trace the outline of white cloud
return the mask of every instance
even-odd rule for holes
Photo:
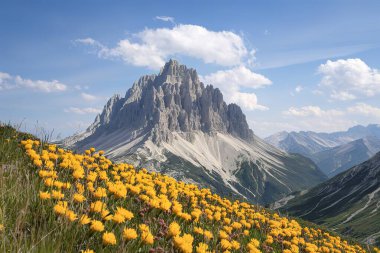
[[[71,107],[70,108],[63,110],[68,113],[85,114],[96,114],[101,112],[101,109],[94,108],[90,107],[85,108]]]
[[[79,90],[88,90],[89,88],[90,87],[86,85],[82,86],[84,85],[76,85],[75,84],[74,89]]]
[[[320,87],[328,90],[332,99],[339,100],[352,100],[362,96],[370,97],[380,93],[380,75],[379,70],[370,67],[360,59],[349,59],[345,60],[341,59],[340,60],[334,61],[328,60],[326,63],[319,66],[318,71],[322,76]]]
[[[111,58],[121,59],[126,62],[138,66],[145,66],[154,69],[160,69],[168,58],[177,55],[182,55],[199,59],[206,63],[213,63],[224,66],[235,66],[251,60],[253,51],[247,49],[241,36],[229,31],[211,31],[202,26],[181,24],[171,28],[146,29],[132,36],[134,40],[126,39],[119,41],[116,47],[110,48],[90,38],[76,40],[76,42],[93,46],[97,49],[98,56],[102,58]]]
[[[161,20],[161,21],[174,23],[174,18],[169,16],[156,16],[155,19],[157,20]]]
[[[228,100],[227,98],[227,101],[229,100],[229,103],[233,103],[237,104],[243,108],[247,110],[260,110],[262,111],[270,109],[266,106],[260,105],[258,103],[256,94],[252,93],[234,92],[234,94],[233,92]],[[228,98],[229,96],[226,97]]]
[[[82,92],[81,95],[82,98],[87,101],[93,101],[97,99],[97,97],[93,95],[86,93]]]
[[[359,123],[356,120],[348,116],[347,111],[343,110],[333,109],[322,109],[318,106],[304,106],[302,107],[291,107],[287,110],[282,112],[284,116],[281,121],[276,124],[273,124],[273,131],[271,128],[271,134],[275,130],[282,131],[280,123],[284,124],[288,124],[285,130],[298,131],[307,131],[326,132],[330,132],[346,130],[350,127]],[[268,130],[265,132],[269,132],[270,127],[268,123]]]
[[[336,100],[347,101],[356,99],[356,96],[346,91],[335,91],[335,90],[331,92],[330,96],[331,98]]]
[[[294,89],[294,93],[293,91],[291,92],[290,93],[291,96],[294,96],[299,93],[303,90],[303,87],[300,85],[299,85]]]
[[[319,95],[317,96],[322,95],[325,94],[320,90],[316,89],[311,92],[315,95]]]
[[[269,79],[262,75],[253,72],[249,69],[243,66],[239,66],[228,70],[221,70],[211,74],[201,77],[201,79],[204,83],[213,85],[221,90],[225,98],[228,103],[235,103],[241,106],[245,109],[252,110],[265,110],[269,108],[258,104],[256,95],[252,92],[243,92],[242,89],[248,90],[260,88],[271,84],[272,83]]]
[[[350,113],[359,115],[373,117],[380,118],[380,109],[379,107],[375,107],[364,103],[357,103],[357,104],[348,108],[347,111]]]
[[[295,90],[296,93],[300,93],[303,89],[304,88],[300,85],[298,85],[295,89]]]
[[[56,80],[49,81],[41,80],[37,80],[25,79],[19,76],[12,76],[8,73],[0,72],[0,90],[5,90],[21,88],[27,88],[35,90],[49,93],[50,92],[57,92],[64,91],[68,88],[67,87],[66,85]]]
[[[324,110],[317,106],[305,106],[299,108],[295,107],[291,107],[286,111],[283,112],[284,115],[300,117],[320,117],[339,116],[344,115],[343,111],[333,109],[329,110]]]
[[[74,41],[76,42],[88,45],[94,45],[98,44],[98,42],[91,38],[86,38],[82,39],[78,39]]]

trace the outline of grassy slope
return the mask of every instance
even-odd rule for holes
[[[76,226],[69,226],[61,221],[57,223],[58,217],[52,213],[52,205],[48,205],[38,198],[38,193],[42,183],[34,167],[19,144],[21,140],[33,138],[31,135],[18,132],[10,127],[4,126],[0,126],[0,224],[4,224],[4,230],[0,232],[0,252],[77,252],[86,247],[84,243],[88,244],[92,237],[84,229],[80,229]],[[300,222],[311,227],[315,225],[309,223]],[[142,253],[149,250],[142,248]]]
[[[63,226],[56,222],[56,216],[52,215],[52,207],[41,201],[38,196],[41,180],[39,180],[37,172],[33,168],[29,159],[19,144],[21,140],[33,138],[31,135],[17,132],[13,128],[6,126],[0,126],[0,224],[4,224],[4,229],[0,234],[0,252],[77,252],[82,242],[84,242],[86,235],[73,226]]]

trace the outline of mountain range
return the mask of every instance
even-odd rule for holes
[[[321,184],[311,189],[292,194],[272,205],[273,209],[279,209],[283,212],[314,222],[325,225],[343,234],[349,235],[359,239],[366,243],[375,244],[380,245],[380,151],[371,159],[344,172]]]
[[[103,110],[87,130],[63,140],[62,145],[80,151],[93,147],[105,150],[107,156],[114,161],[121,161],[144,167],[152,171],[159,171],[183,181],[190,182],[209,187],[219,194],[238,196],[260,204],[270,203],[292,192],[315,185],[324,181],[326,177],[310,159],[298,154],[289,154],[267,143],[254,134],[247,124],[246,118],[239,106],[235,104],[226,104],[219,89],[201,83],[195,69],[188,68],[174,60],[169,60],[157,75],[147,75],[142,77],[127,91],[125,96],[116,95],[109,99]]]
[[[345,131],[330,133],[318,133],[309,131],[293,132],[281,132],[265,138],[265,141],[287,152],[301,154],[313,160],[318,166],[328,177],[332,177],[350,168],[367,160],[380,151],[380,126],[376,124],[372,124],[367,126],[363,126],[359,125],[351,128]]]

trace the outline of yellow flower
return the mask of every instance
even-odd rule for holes
[[[44,200],[52,198],[51,197],[51,195],[48,191],[44,192],[40,191],[39,194],[40,199]]]
[[[94,196],[94,197],[98,198],[102,198],[107,197],[107,189],[106,189],[102,187],[98,187],[93,194]]]
[[[154,236],[151,233],[149,227],[145,224],[140,224],[139,227],[142,233],[141,238],[144,243],[149,244],[153,244],[154,240]]]
[[[52,198],[60,200],[64,198],[64,194],[60,191],[52,190],[51,196]]]
[[[84,178],[85,174],[84,176],[84,170],[82,169],[76,169],[75,171],[74,169],[72,176],[76,179],[80,179]]]
[[[80,203],[86,200],[86,198],[81,194],[75,193],[73,196],[73,200],[78,203]]]
[[[196,253],[206,253],[210,252],[208,250],[208,245],[204,243],[201,242],[201,244],[200,242],[196,248]]]
[[[238,250],[240,247],[240,243],[235,240],[232,240],[231,243],[232,248],[236,250]]]
[[[79,219],[80,224],[85,225],[90,223],[91,222],[91,218],[90,218],[86,215],[85,214],[81,216],[80,221]]]
[[[172,222],[169,226],[168,230],[168,234],[171,236],[175,236],[180,234],[181,232],[180,225],[176,222]]]
[[[77,215],[71,210],[68,210],[65,214],[66,217],[72,222],[76,220],[77,219]]]
[[[101,221],[93,220],[92,219],[90,229],[94,231],[101,232],[104,230],[104,226],[102,222]]]
[[[102,237],[103,243],[103,244],[108,245],[116,245],[117,242],[114,233],[110,232],[105,232]]]
[[[137,237],[137,233],[135,229],[129,228],[125,228],[123,231],[123,237],[125,240],[129,240],[136,239]]]
[[[209,230],[204,230],[203,236],[204,234],[205,239],[209,240],[213,238],[213,236],[212,232],[208,231]]]
[[[154,236],[149,232],[142,232],[142,233],[141,237],[144,243],[149,244],[153,244],[154,240]]]
[[[94,251],[90,249],[85,249],[87,250],[81,250],[81,253],[96,253]]]
[[[4,231],[4,225],[2,224],[0,224],[0,232]]]
[[[106,204],[100,201],[96,201],[96,202],[91,203],[90,208],[91,211],[97,213],[101,213],[103,209],[104,210],[106,208]]]
[[[269,235],[268,235],[265,241],[266,244],[272,244],[273,242],[273,237]]]
[[[224,230],[220,230],[219,233],[219,237],[222,239],[228,239],[229,237],[229,236]]]
[[[126,220],[130,220],[134,217],[133,213],[121,207],[117,207],[116,212],[117,213],[121,214]]]
[[[37,167],[41,167],[42,165],[42,161],[39,159],[35,159],[33,162],[33,164],[37,166]]]
[[[228,250],[232,248],[232,244],[227,240],[226,239],[222,239],[220,243],[223,250]]]
[[[59,202],[55,205],[53,209],[55,213],[62,215],[64,215],[67,209],[67,202],[63,202],[61,201]]]
[[[118,224],[125,222],[125,217],[119,213],[117,213],[114,215],[113,216],[112,220],[116,223],[120,223]]]
[[[106,221],[110,220],[114,217],[113,216],[108,210],[103,210],[101,213],[102,218]]]
[[[259,247],[260,244],[258,240],[254,238],[252,238],[250,242],[250,243],[256,247]]]
[[[194,239],[193,238],[190,234],[185,234],[182,237],[178,235],[173,238],[175,239],[173,239],[175,247],[179,249],[181,252],[186,253],[191,253],[192,251],[192,244]]]

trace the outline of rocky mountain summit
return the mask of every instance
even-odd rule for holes
[[[157,75],[147,75],[142,77],[129,89],[124,97],[117,95],[113,96],[104,107],[103,111],[86,131],[63,140],[63,145],[80,151],[91,146],[105,150],[107,155],[115,161],[123,161],[165,173],[182,180],[213,188],[218,193],[243,197],[261,203],[268,203],[288,193],[322,182],[325,178],[312,161],[299,155],[290,155],[266,143],[256,136],[249,127],[245,116],[237,104],[226,104],[219,89],[201,83],[195,69],[188,68],[174,60],[169,60]]]

